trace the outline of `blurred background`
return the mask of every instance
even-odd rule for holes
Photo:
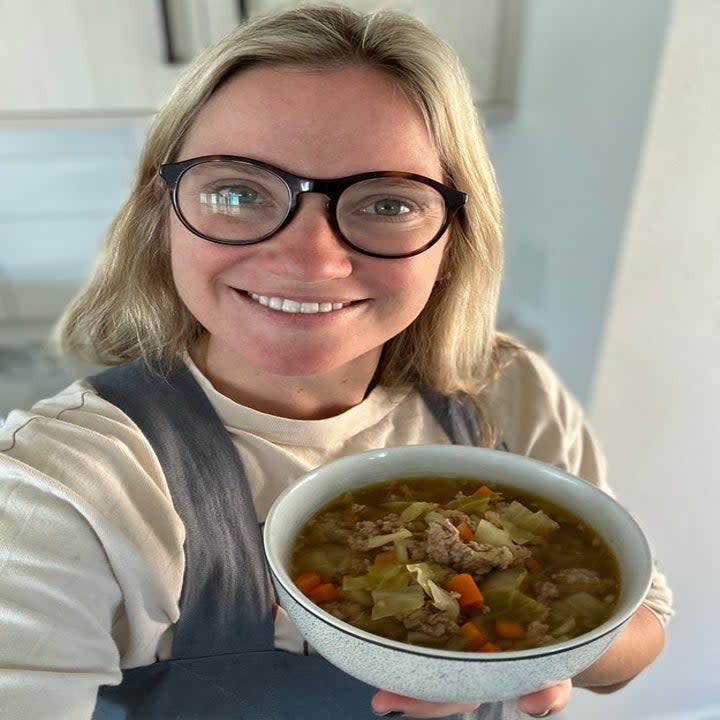
[[[625,690],[609,697],[578,691],[561,718],[720,719],[720,654],[709,607],[720,592],[717,567],[719,483],[712,450],[720,427],[720,390],[715,363],[720,347],[720,145],[717,129],[720,125],[720,0],[396,0],[349,0],[356,7],[394,6],[414,12],[454,44],[469,69],[505,203],[507,260],[499,325],[545,355],[585,407],[609,457],[611,482],[622,501],[646,528],[660,565],[675,591],[677,610],[664,656]],[[63,306],[89,273],[105,229],[126,195],[150,117],[190,58],[245,16],[292,3],[283,0],[45,0],[0,0],[0,415],[57,390],[88,368],[55,358],[46,347],[47,334]]]

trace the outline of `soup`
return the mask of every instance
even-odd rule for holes
[[[294,545],[289,571],[299,589],[327,612],[363,630],[396,640],[422,646],[461,651],[495,652],[539,647],[571,639],[600,625],[614,612],[620,589],[618,565],[611,551],[595,531],[562,508],[504,486],[461,478],[434,477],[430,478],[400,478],[347,492],[327,505],[304,525]]]

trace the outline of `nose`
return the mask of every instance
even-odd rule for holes
[[[270,255],[278,272],[302,282],[315,283],[347,277],[353,272],[353,251],[342,242],[331,223],[326,196],[317,194],[304,194],[300,197],[298,206],[292,220],[268,242],[262,244]]]

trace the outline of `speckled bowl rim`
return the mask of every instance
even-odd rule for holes
[[[586,645],[614,632],[629,620],[641,604],[651,584],[654,563],[651,550],[646,537],[636,520],[617,500],[595,486],[556,467],[531,458],[491,449],[466,446],[442,445],[414,445],[371,450],[334,460],[305,474],[294,484],[282,492],[273,503],[267,515],[263,528],[263,540],[267,559],[273,578],[297,605],[321,622],[357,639],[376,646],[424,658],[462,662],[508,662],[553,656]],[[573,485],[582,484],[583,492],[594,494],[598,501],[614,507],[614,512],[623,517],[629,531],[635,534],[644,567],[636,567],[647,579],[633,601],[625,596],[625,584],[621,584],[621,596],[618,609],[610,618],[593,630],[566,641],[532,649],[485,653],[445,650],[413,645],[386,638],[360,629],[335,617],[321,608],[300,592],[290,578],[270,539],[273,526],[282,506],[291,502],[306,484],[313,483],[317,474],[330,466],[334,469],[353,464],[358,460],[379,458],[419,449],[430,450],[453,448],[478,452],[478,456],[492,454],[512,455],[513,462],[548,471]],[[606,536],[588,519],[583,517],[582,521],[591,527],[608,543]],[[319,509],[320,505],[303,516],[303,524]],[[341,489],[322,503],[326,504],[346,490]],[[445,477],[463,477],[462,473],[441,473]],[[422,477],[421,473],[411,474],[407,477]],[[439,474],[429,470],[427,474]]]

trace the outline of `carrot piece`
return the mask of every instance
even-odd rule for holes
[[[481,496],[487,496],[492,495],[494,491],[487,486],[483,485],[474,491],[472,495]]]
[[[487,642],[478,650],[481,652],[500,652],[500,647],[495,644],[491,642]]]
[[[322,583],[321,577],[316,572],[305,572],[296,577],[294,581],[296,585],[304,594],[308,594],[313,589]]]
[[[374,558],[374,564],[379,565],[386,565],[394,563],[396,559],[395,553],[391,551],[378,553]]]
[[[532,574],[537,574],[541,572],[543,568],[540,562],[539,562],[535,557],[531,556],[525,560],[525,565],[526,569]]]
[[[317,603],[327,602],[335,600],[338,598],[337,588],[331,583],[323,583],[312,589],[308,594],[313,601]]]
[[[446,589],[459,594],[458,602],[461,608],[471,607],[480,608],[484,606],[484,598],[480,590],[471,575],[467,573],[463,573],[452,577],[446,586]]]
[[[521,640],[526,638],[526,634],[525,627],[520,622],[504,619],[497,619],[495,622],[495,630],[500,638]]]
[[[457,529],[459,534],[460,539],[465,542],[469,542],[475,540],[475,535],[469,524],[463,521],[457,525]]]
[[[460,632],[464,638],[467,650],[473,651],[477,651],[488,642],[487,633],[471,621],[469,621],[460,626]]]

